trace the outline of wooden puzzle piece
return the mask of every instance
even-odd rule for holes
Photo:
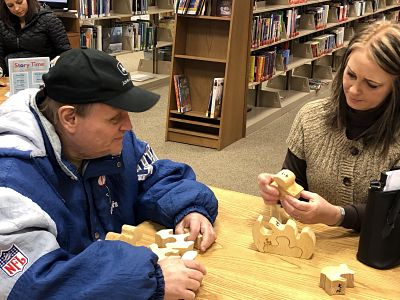
[[[268,223],[265,222],[264,217],[260,215],[253,226],[253,239],[257,249],[261,252],[273,253],[281,255],[310,259],[314,251],[316,239],[313,231],[308,227],[303,228],[303,229],[299,235],[296,224],[293,220],[289,219],[286,224],[281,224],[276,218],[271,217]]]
[[[270,205],[270,217],[274,217],[280,222],[284,224],[285,223],[290,219],[290,217],[279,203],[275,205]]]
[[[173,229],[162,229],[164,230],[159,230],[155,235],[155,242],[158,246],[162,248],[165,247],[167,243],[180,242],[180,241],[185,242],[185,238],[189,236],[189,233],[181,234],[173,234]]]
[[[193,251],[188,251],[183,254],[181,258],[181,259],[188,260],[193,260],[197,257],[198,253],[197,251],[191,250]]]
[[[282,170],[275,175],[271,175],[274,181],[270,184],[277,187],[279,191],[280,195],[279,194],[280,198],[281,198],[288,194],[296,198],[300,198],[300,193],[305,189],[300,185],[295,182],[296,177],[294,173],[292,171],[285,169]]]
[[[148,247],[158,256],[159,260],[160,260],[173,257],[180,257],[179,252],[178,250],[170,248],[160,248],[155,242]]]
[[[141,239],[142,233],[137,230],[135,226],[131,226],[126,224],[122,226],[122,230],[120,234],[113,232],[108,232],[105,238],[105,240],[118,240],[123,241],[132,245],[136,245],[136,242]]]
[[[200,246],[203,238],[202,234],[199,233],[195,241],[194,242],[194,248],[196,249],[200,249]],[[184,231],[185,233],[189,233],[189,229],[188,228],[184,228]]]
[[[347,287],[354,287],[354,271],[348,268],[347,264],[341,264],[338,266],[329,266],[322,268],[320,276],[320,282],[319,286],[325,290],[329,295],[344,295]]]
[[[201,234],[195,241],[188,241],[184,240],[190,235],[190,233],[178,234],[173,234],[173,229],[164,229],[159,231],[155,235],[155,242],[161,250],[162,249],[167,248],[177,250],[179,255],[183,257],[188,257],[184,259],[187,259],[194,256],[193,260],[197,255],[197,251],[194,251],[194,245],[197,244],[199,248],[202,238]]]
[[[180,248],[185,247],[189,250],[195,249],[199,249],[202,241],[202,236],[203,235],[199,234],[195,241],[185,241],[185,240],[190,234],[187,229],[185,229],[186,233],[182,234],[173,234],[173,230],[171,229],[162,229],[164,230],[159,230],[155,235],[155,240],[156,244],[160,247],[166,247],[167,242],[168,243],[177,243],[175,242],[179,243],[175,245]],[[192,242],[195,245],[191,246]],[[186,243],[186,247],[185,244],[183,244]]]
[[[169,248],[178,250],[180,255],[183,255],[185,252],[190,251],[194,249],[194,242],[192,241],[178,241],[176,242],[166,243],[166,248]]]

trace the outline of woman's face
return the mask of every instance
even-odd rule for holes
[[[11,13],[19,18],[24,18],[28,10],[28,5],[27,0],[4,0],[8,8]]]
[[[352,108],[356,110],[368,110],[379,106],[386,98],[392,90],[392,86],[394,77],[378,66],[370,57],[365,49],[356,49],[350,54],[347,65],[344,71],[343,78],[343,87],[347,104]]]

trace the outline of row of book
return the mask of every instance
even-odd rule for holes
[[[223,95],[224,82],[224,78],[213,78],[212,88],[211,89],[209,98],[208,107],[206,113],[206,117],[213,118],[217,118],[221,116],[221,112]]]
[[[227,17],[231,15],[232,7],[232,0],[177,0],[175,6],[175,11],[177,14],[200,15],[210,15],[214,12],[216,16],[227,16]]]
[[[79,0],[79,18],[83,19],[88,18],[96,18],[101,17],[110,16],[111,11],[118,13],[134,14],[135,15],[147,14],[148,12],[149,0],[132,0],[132,6],[130,7],[130,11],[119,11],[119,7],[127,7],[122,1],[127,1],[130,5],[129,0]]]
[[[178,74],[173,76],[175,93],[178,112],[183,113],[187,112],[192,110],[191,103],[190,91],[189,84],[188,80],[186,76],[182,74]]]
[[[254,9],[260,9],[264,7],[269,4],[268,1],[264,0],[255,0],[254,3]],[[306,0],[288,0],[284,1],[280,1],[283,3],[278,3],[283,5],[286,4],[290,5],[306,3],[308,1]]]
[[[177,105],[177,109],[179,113],[184,113],[188,112],[192,110],[190,91],[189,83],[188,78],[182,74],[178,74],[173,76],[174,87],[175,91],[175,96]],[[224,82],[224,78],[213,78],[209,98],[207,109],[205,116],[211,118],[217,118],[221,116],[221,112],[223,95]]]
[[[111,0],[79,0],[79,18],[87,18],[110,16],[111,6]]]
[[[316,37],[311,40],[304,43],[306,45],[310,45],[312,56],[314,58],[318,57],[325,54],[332,52],[332,50],[336,48],[336,39],[334,34],[325,34],[320,36]]]
[[[274,43],[284,38],[291,38],[296,37],[299,33],[300,26],[305,27],[302,29],[322,29],[326,28],[329,19],[336,22],[341,22],[346,21],[349,17],[350,5],[354,6],[354,13],[357,17],[366,14],[366,9],[367,1],[363,0],[357,1],[351,1],[341,0],[339,1],[332,1],[327,4],[294,8],[273,12],[269,12],[258,14],[253,17],[251,31],[251,46],[252,50]],[[373,1],[373,11],[379,8],[379,1]],[[310,18],[311,22],[300,20],[303,18]]]
[[[277,50],[273,49],[275,50],[263,51],[258,54],[251,55],[249,61],[249,82],[260,82],[268,80],[275,74],[276,70],[276,63],[275,65],[276,60]]]
[[[114,26],[109,28],[98,25],[83,25],[80,30],[81,38],[81,46],[84,46],[88,48],[94,48],[109,53],[121,52],[123,50],[131,51],[142,50],[152,50],[154,43],[154,28],[149,21],[143,20],[137,20],[137,21],[118,23]]]
[[[275,13],[268,13],[264,15],[257,15],[253,17],[251,31],[251,48],[253,49],[273,43],[281,39],[283,29],[282,25],[283,17],[283,11],[279,11]]]
[[[328,18],[329,10],[330,7],[327,3],[326,5],[314,6],[307,7],[306,11],[305,12],[306,15],[310,15],[313,17],[315,30],[326,28],[328,22]]]
[[[177,0],[176,3],[175,12],[178,14],[199,15],[204,15],[205,13],[206,6],[209,5],[210,1],[204,0]]]
[[[250,56],[249,63],[249,82],[262,82],[270,79],[275,74],[277,69],[284,71],[286,71],[290,62],[290,55],[289,42],[285,42],[269,50],[258,51]],[[308,41],[303,42],[304,45],[308,45],[313,57],[318,57],[331,51],[336,48],[342,47],[344,43],[345,27],[339,27],[331,30],[331,33],[325,34],[315,37]]]

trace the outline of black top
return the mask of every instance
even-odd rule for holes
[[[0,65],[3,69],[3,74],[8,75],[8,66],[5,62],[11,58],[40,57],[48,57],[52,59],[63,52],[71,48],[65,29],[60,19],[51,11],[42,7],[39,12],[21,28],[18,20],[14,20],[13,26],[9,26],[0,20]]]

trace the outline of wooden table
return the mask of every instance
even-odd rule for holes
[[[219,202],[219,213],[215,226],[217,234],[217,242],[205,253],[199,255],[196,259],[204,264],[208,273],[205,277],[196,299],[239,299],[243,300],[286,299],[400,299],[400,267],[389,270],[377,270],[363,264],[356,259],[359,236],[348,230],[321,225],[311,225],[316,235],[316,249],[310,260],[258,252],[253,242],[252,233],[252,227],[259,214],[267,214],[268,210],[261,198],[249,195],[221,189],[213,188]],[[319,285],[320,272],[323,267],[345,263],[355,272],[355,288],[347,288],[345,296],[329,296]],[[139,244],[148,245],[154,242],[154,233],[162,227],[146,222],[139,226],[145,233]],[[298,223],[299,229],[306,226]]]
[[[8,81],[8,77],[2,77],[1,79],[0,77],[0,82],[4,84],[7,84],[7,86],[3,87],[4,86],[0,86],[0,104],[6,100],[8,98],[4,95],[9,91]]]

